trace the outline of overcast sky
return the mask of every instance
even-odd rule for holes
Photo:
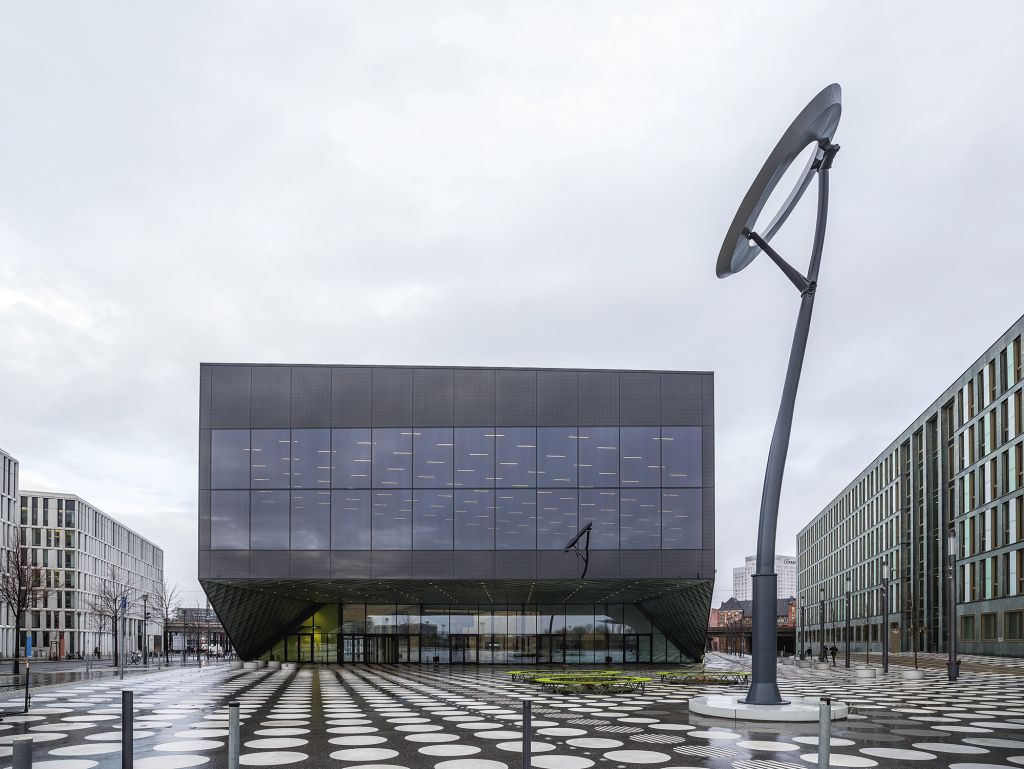
[[[714,370],[716,377],[718,602],[731,594],[731,569],[754,551],[760,488],[798,303],[798,293],[766,258],[726,282],[715,278],[714,262],[727,226],[754,174],[788,123],[812,96],[833,80],[843,87],[844,109],[832,178],[831,217],[782,502],[778,552],[795,553],[795,534],[1024,311],[1022,236],[1024,5],[1017,3],[609,3],[385,2],[247,3],[9,3],[0,32],[0,444],[21,461],[21,488],[74,492],[164,547],[168,577],[196,600],[197,411],[199,361],[535,366]],[[814,211],[812,194],[775,245],[804,269]]]

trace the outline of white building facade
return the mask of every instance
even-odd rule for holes
[[[105,657],[113,653],[114,638],[110,620],[91,610],[96,595],[112,589],[128,594],[126,645],[127,650],[141,650],[144,643],[152,650],[160,645],[159,615],[154,605],[163,576],[163,550],[156,545],[76,495],[23,490],[19,495],[22,542],[28,562],[45,570],[44,584],[51,590],[40,604],[28,610],[17,652],[24,655],[26,637],[31,634],[33,655],[61,658],[71,655],[91,655],[97,648]],[[148,597],[149,623],[143,623],[143,594]],[[13,644],[3,649],[6,655],[13,653]]]
[[[17,460],[0,448],[0,545],[6,546],[10,542],[14,541],[15,528],[17,524],[19,465]],[[14,626],[10,606],[0,604],[0,653],[5,657],[14,646]]]
[[[797,560],[795,556],[776,555],[775,560],[775,572],[777,576],[777,598],[782,599],[796,596],[796,588]],[[756,571],[756,556],[747,556],[744,565],[733,569],[733,597],[740,601],[752,601],[752,576]]]

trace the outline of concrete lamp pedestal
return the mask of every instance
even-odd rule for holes
[[[781,722],[818,722],[820,713],[820,698],[793,698],[787,703],[779,705],[756,705],[742,702],[744,695],[736,694],[715,694],[696,697],[689,700],[688,706],[691,713],[719,718],[738,720]],[[833,702],[831,706],[831,720],[843,720],[848,716],[849,708],[845,703]]]

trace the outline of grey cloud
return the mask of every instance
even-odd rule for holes
[[[194,591],[197,377],[199,360],[671,367],[716,370],[718,422],[719,596],[729,594],[732,568],[751,552],[763,469],[797,306],[792,289],[767,261],[724,283],[714,278],[713,264],[725,227],[759,164],[796,111],[828,81],[843,84],[846,113],[839,133],[830,230],[783,499],[779,551],[792,553],[795,533],[1020,314],[1020,124],[1024,97],[1006,85],[1024,68],[1019,4],[994,2],[970,11],[952,3],[830,4],[790,2],[769,7],[684,4],[520,3],[93,4],[53,10],[22,3],[0,29],[0,77],[5,95],[0,211],[1,446],[22,459],[23,483],[73,490],[165,546],[171,578]],[[810,238],[807,212],[793,220],[778,246],[799,265]]]

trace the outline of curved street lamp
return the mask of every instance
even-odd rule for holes
[[[716,265],[717,277],[724,278],[743,270],[761,252],[765,253],[800,291],[801,301],[781,402],[767,462],[760,511],[756,568],[753,580],[752,675],[745,702],[760,705],[784,704],[777,683],[777,631],[775,613],[777,586],[774,562],[779,501],[793,418],[794,405],[807,341],[827,218],[829,170],[839,146],[831,143],[841,117],[841,88],[833,83],[816,95],[791,124],[771,153],[744,198],[729,228]],[[806,276],[790,265],[770,246],[770,242],[788,218],[816,175],[818,179],[817,219],[809,266]],[[780,209],[760,233],[754,229],[766,204],[792,163],[811,145],[817,146]]]

